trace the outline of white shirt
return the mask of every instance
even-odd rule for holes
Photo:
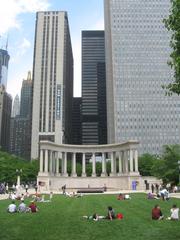
[[[19,210],[18,208],[19,212],[25,212],[26,210],[26,205],[23,201],[19,206]]]
[[[13,203],[9,205],[8,208],[8,212],[12,213],[16,212],[16,205]]]
[[[169,211],[171,211],[171,219],[175,219],[178,220],[179,218],[179,208],[173,208]]]

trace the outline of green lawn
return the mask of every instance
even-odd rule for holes
[[[30,213],[25,213],[7,214],[6,209],[10,201],[6,200],[0,201],[0,240],[61,240],[65,239],[74,240],[89,240],[116,240],[118,239],[125,240],[135,239],[140,240],[170,240],[180,240],[180,221],[177,222],[165,220],[161,221],[151,221],[151,208],[157,203],[160,205],[164,215],[169,217],[169,210],[174,202],[180,207],[180,200],[176,199],[172,199],[166,202],[159,200],[147,200],[145,194],[131,194],[132,199],[125,201],[117,201],[115,195],[98,195],[84,196],[81,198],[70,198],[60,195],[54,195],[52,203],[37,203],[40,211],[34,214]],[[87,220],[82,218],[83,215],[90,215],[96,212],[101,215],[106,215],[106,208],[110,205],[115,209],[116,213],[121,212],[124,216],[124,220],[115,220],[111,221],[107,220],[102,220],[98,222],[91,220]]]

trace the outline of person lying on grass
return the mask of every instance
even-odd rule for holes
[[[92,214],[94,215],[88,216],[83,216],[83,218],[85,218],[89,220],[100,221],[98,220],[105,219],[105,216],[101,216],[96,213]]]

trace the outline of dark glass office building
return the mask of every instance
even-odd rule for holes
[[[5,151],[8,151],[10,134],[10,125],[11,113],[12,103],[12,99],[11,95],[10,95],[6,92],[5,87],[4,85],[0,85],[0,148]]]
[[[0,84],[4,86],[6,90],[7,86],[7,79],[8,69],[8,65],[10,57],[7,51],[8,50],[0,49]]]
[[[82,144],[82,139],[81,122],[81,110],[82,98],[80,97],[74,97],[73,100],[72,117],[72,142],[70,143],[80,145]]]
[[[104,31],[82,31],[82,144],[103,144],[107,143],[106,116],[106,90],[105,67],[105,48]]]

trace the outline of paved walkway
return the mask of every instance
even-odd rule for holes
[[[103,193],[85,193],[84,195],[103,194],[112,194],[127,193],[148,193],[144,191],[140,191],[126,190],[117,190],[115,191],[107,191]],[[9,195],[10,194],[0,194],[0,200],[8,199]],[[170,197],[176,198],[180,198],[180,193],[170,193]],[[35,194],[35,193],[34,189],[29,189],[28,193],[29,192],[31,194]],[[62,194],[62,192],[60,192],[56,191],[58,192],[53,192],[53,194]],[[48,194],[51,192],[47,191],[45,192],[40,193],[42,194]],[[22,191],[23,194],[26,191]],[[71,190],[70,192],[72,192]]]

